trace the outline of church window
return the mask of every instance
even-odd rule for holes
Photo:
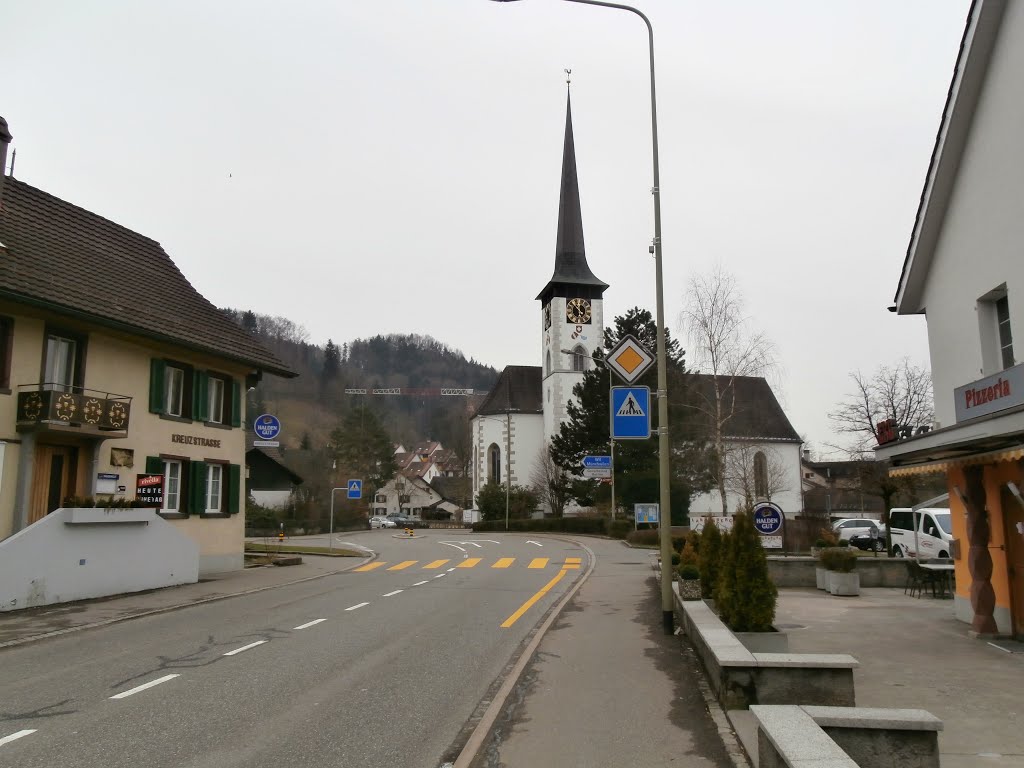
[[[550,350],[546,353],[545,366],[545,377],[551,373],[551,369],[552,359]]]
[[[767,488],[767,460],[764,452],[758,451],[755,455],[753,460],[754,476],[755,496],[760,499],[768,497]]]
[[[501,483],[501,450],[496,444],[492,443],[488,449],[488,472],[487,477],[489,483]]]
[[[582,346],[577,346],[573,351],[572,357],[573,359],[573,372],[581,372],[586,371],[587,367],[586,363],[588,358],[586,351]]]

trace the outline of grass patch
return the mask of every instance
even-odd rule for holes
[[[295,554],[308,554],[341,557],[365,557],[367,553],[343,548],[334,548],[307,546],[292,546],[273,544],[268,545],[252,542],[246,542],[245,547],[245,553]]]

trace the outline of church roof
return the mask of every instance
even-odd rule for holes
[[[609,286],[593,274],[586,260],[571,115],[571,101],[567,96],[567,107],[560,194],[554,272],[548,283],[536,298],[543,301],[554,294],[557,285],[577,286],[582,285],[594,287],[600,295]]]
[[[507,366],[501,373],[497,381],[482,404],[473,416],[505,414],[509,412],[514,413],[543,413],[543,403],[541,379],[542,369],[538,366]]]
[[[734,377],[718,376],[720,390],[724,392],[723,406],[726,411],[734,408],[733,413],[724,426],[723,433],[726,438],[772,440],[791,442],[802,442],[779,403],[767,381],[762,377],[738,376]],[[706,374],[694,374],[689,379],[689,397],[699,403],[697,413],[707,422],[706,427],[710,429],[710,408],[714,403],[714,376]]]

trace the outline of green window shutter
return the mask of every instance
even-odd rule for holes
[[[206,508],[206,483],[207,475],[205,463],[198,461],[190,461],[189,482],[189,512],[195,514],[205,512]]]
[[[199,421],[207,421],[209,417],[208,410],[208,384],[209,378],[206,371],[196,370],[194,374],[193,399],[192,418]]]
[[[234,514],[241,511],[239,505],[241,485],[241,469],[240,465],[234,464],[228,465],[227,482],[227,510],[229,514]]]
[[[236,379],[231,379],[231,427],[241,427],[242,402],[242,393],[241,382]]]
[[[151,369],[149,395],[149,411],[153,413],[164,413],[165,408],[164,395],[165,362],[161,359],[152,358],[151,361]]]
[[[146,458],[145,470],[147,474],[164,474],[164,462],[160,457],[148,456]]]

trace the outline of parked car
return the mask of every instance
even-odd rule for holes
[[[386,517],[398,527],[407,528],[424,528],[428,527],[426,523],[421,520],[398,514],[391,514]]]
[[[877,520],[866,518],[848,518],[836,521],[832,526],[833,532],[837,535],[840,540],[845,540],[849,541],[855,536],[862,534],[870,535],[872,528],[880,532],[881,538],[885,539],[884,526]]]
[[[378,528],[392,528],[397,527],[396,523],[386,517],[374,516],[369,519],[369,525],[371,529]]]
[[[892,543],[892,556],[896,557],[949,558],[953,541],[950,509],[928,508],[916,510],[909,508],[893,508],[889,514],[889,525]]]
[[[879,525],[877,529],[877,535],[873,537],[870,532],[856,534],[850,537],[850,545],[864,551],[886,552],[886,533],[885,526]]]

